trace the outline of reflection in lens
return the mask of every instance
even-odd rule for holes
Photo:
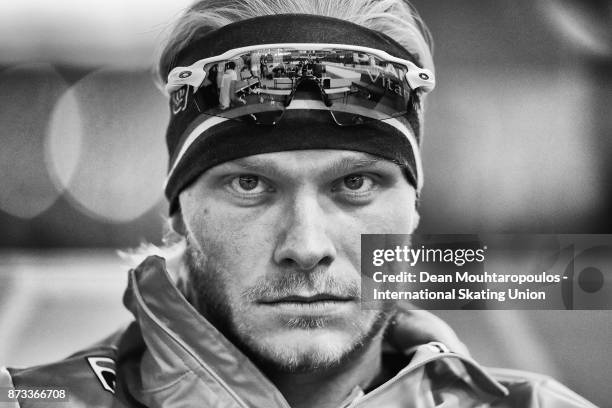
[[[320,100],[333,111],[336,122],[342,125],[354,125],[377,119],[396,117],[406,113],[410,96],[410,88],[406,80],[407,67],[401,64],[384,61],[380,57],[359,51],[335,49],[319,50],[277,49],[262,49],[237,56],[232,59],[201,66],[206,73],[204,81],[196,92],[195,101],[199,111],[204,114],[270,125],[278,123],[284,110],[298,100]]]

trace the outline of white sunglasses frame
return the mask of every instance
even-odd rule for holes
[[[201,86],[205,79],[207,74],[204,67],[210,64],[230,60],[244,54],[254,51],[275,48],[285,48],[308,51],[308,50],[319,51],[330,49],[336,49],[369,53],[389,62],[396,63],[405,66],[407,70],[405,78],[412,90],[421,88],[426,94],[435,88],[435,77],[431,70],[417,67],[413,62],[393,56],[384,51],[367,47],[342,44],[312,43],[277,43],[275,44],[262,44],[231,49],[220,55],[199,60],[187,67],[180,66],[172,69],[169,74],[165,90],[168,95],[186,85],[190,85],[196,90]]]

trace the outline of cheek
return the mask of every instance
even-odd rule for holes
[[[376,234],[410,234],[412,232],[416,216],[415,208],[411,209],[400,203],[396,204],[384,203],[385,204],[369,211],[363,215],[362,221],[360,226],[363,230],[359,233]]]
[[[199,200],[196,205],[185,200],[184,217],[187,229],[196,244],[223,277],[228,295],[234,299],[239,296],[243,288],[247,287],[257,280],[266,271],[271,254],[271,228],[265,226],[255,217],[232,211],[225,206],[219,205],[211,200]]]
[[[382,197],[373,203],[358,210],[358,211],[343,214],[344,222],[333,222],[337,227],[335,232],[336,242],[340,244],[341,250],[356,269],[360,271],[361,234],[408,234],[412,233],[418,218],[415,207],[414,195],[409,191],[404,194],[390,194]]]
[[[371,218],[376,220],[376,225],[371,225],[372,229],[377,229],[376,233],[387,234],[411,234],[416,227],[418,220],[418,215],[416,211],[416,194],[413,188],[406,183],[404,183],[394,189],[389,191],[384,197],[377,201],[371,210],[374,213]]]
[[[418,219],[415,207],[414,194],[407,192],[404,194],[386,194],[367,206],[360,208],[355,211],[345,213],[343,217],[345,220],[342,224],[341,230],[345,232],[350,232],[351,236],[355,236],[359,239],[361,234],[408,234],[412,233]]]

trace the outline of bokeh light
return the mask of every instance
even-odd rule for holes
[[[60,194],[54,185],[47,171],[44,144],[46,127],[56,101],[68,86],[58,72],[49,64],[29,64],[9,68],[0,72],[0,87],[4,102],[0,111],[0,139],[2,143],[0,150],[0,173],[2,177],[2,187],[0,191],[0,209],[14,216],[27,219],[34,217],[45,211],[56,201]]]
[[[60,64],[73,64],[85,67],[112,66],[116,68],[138,68],[145,69],[150,65],[155,48],[173,16],[190,4],[192,0],[57,0],[51,1],[29,0],[0,1],[0,64],[14,64],[32,61],[42,61]]]
[[[162,198],[162,185],[166,170],[166,157],[164,136],[167,119],[166,101],[153,84],[150,74],[146,71],[122,72],[99,70],[88,75],[76,83],[59,102],[51,121],[48,146],[49,166],[56,179],[66,190],[66,194],[82,211],[95,218],[111,222],[128,222],[142,215],[154,206]]]
[[[612,4],[607,0],[592,0],[588,1],[578,0],[544,0],[542,4],[550,22],[559,34],[581,52],[608,58],[612,57]]]
[[[70,181],[78,164],[81,150],[83,126],[77,99],[72,88],[63,94],[55,106],[50,119],[48,129],[45,148],[46,158],[48,165],[49,172],[58,189],[63,191]]]
[[[581,72],[569,69],[556,72],[521,69],[516,67],[499,76],[484,69],[454,70],[454,80],[441,85],[431,99],[429,114],[434,118],[445,117],[445,121],[429,120],[424,148],[425,184],[423,212],[437,231],[446,231],[449,224],[458,231],[555,231],[559,224],[567,226],[584,222],[603,205],[607,175],[601,173],[601,159],[597,151],[597,135],[593,129],[593,116],[588,108],[593,103],[592,86]],[[452,198],[449,208],[464,208],[463,216],[458,217],[456,212],[439,212],[440,204],[428,202],[429,198],[436,195]],[[495,84],[495,94],[491,92],[491,84]]]

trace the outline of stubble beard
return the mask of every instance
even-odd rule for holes
[[[358,333],[348,341],[334,347],[327,345],[300,351],[300,345],[270,344],[255,335],[258,331],[254,326],[258,323],[237,317],[249,313],[241,309],[239,304],[232,304],[224,277],[230,271],[225,271],[214,258],[205,254],[188,238],[184,261],[188,270],[187,297],[194,307],[230,341],[261,368],[293,373],[331,369],[338,367],[364,352],[377,338],[379,342],[392,314],[388,311],[362,311],[360,317],[366,323],[350,322]],[[267,291],[279,291],[278,286],[285,288],[304,281],[302,272],[279,279],[274,282],[262,281],[242,294],[246,297],[256,297]],[[305,331],[323,329],[328,322],[325,317],[300,316],[289,320],[285,324],[286,328]],[[345,289],[351,292],[360,291],[353,286]]]

